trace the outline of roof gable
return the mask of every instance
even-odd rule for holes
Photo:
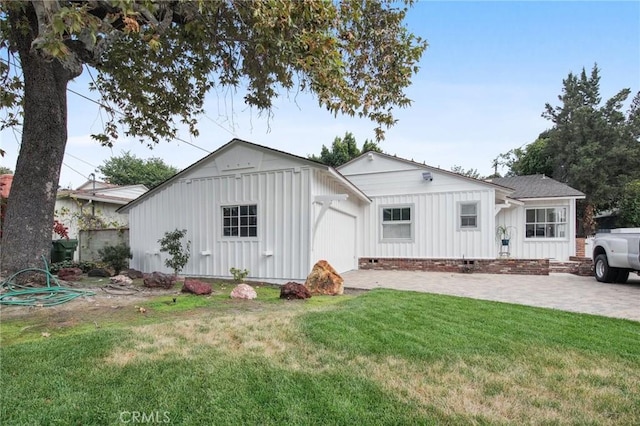
[[[584,198],[585,194],[565,184],[555,180],[542,174],[537,175],[517,176],[491,179],[490,181],[513,189],[514,193],[511,196],[518,199],[544,198]]]
[[[239,174],[253,171],[274,170],[285,167],[290,168],[294,164],[301,167],[306,166],[321,170],[327,173],[347,187],[359,198],[366,201],[370,201],[365,194],[334,169],[319,162],[282,151],[235,138],[165,181],[135,200],[120,209],[124,211],[139,203],[177,181],[206,177]]]
[[[421,170],[438,174],[442,174],[448,177],[472,184],[476,184],[482,187],[488,187],[508,193],[512,192],[512,189],[496,183],[470,177],[453,172],[403,158],[382,153],[374,152],[367,152],[338,167],[338,171],[347,177],[357,175],[361,175],[402,171]]]

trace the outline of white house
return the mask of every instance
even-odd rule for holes
[[[584,197],[582,193],[566,185],[541,175],[495,179],[484,181],[384,154],[372,152],[362,155],[337,169],[372,199],[372,203],[363,213],[363,237],[359,242],[358,254],[360,258],[492,259],[499,256],[526,259],[543,259],[566,260],[575,255],[575,200]],[[498,230],[500,226],[506,228],[509,244],[504,245]]]
[[[483,181],[381,153],[366,153],[335,170],[311,160],[240,140],[234,139],[214,152],[120,209],[129,213],[130,243],[134,257],[130,265],[145,272],[167,271],[158,241],[168,231],[185,228],[192,245],[191,258],[182,273],[195,276],[228,277],[230,268],[249,269],[249,278],[264,280],[300,280],[305,278],[316,261],[324,258],[340,272],[356,269],[364,259],[493,259],[501,256],[566,260],[575,253],[575,200],[584,197],[581,193],[551,179],[540,176],[517,180]],[[511,241],[505,248],[496,234],[497,225],[503,225],[510,231]]]
[[[184,228],[191,243],[191,257],[183,273],[198,276],[230,276],[230,268],[248,269],[250,278],[268,280],[291,280],[305,278],[316,260],[325,259],[341,272],[357,268],[357,241],[361,238],[359,222],[363,208],[371,202],[364,193],[332,168],[307,159],[240,140],[235,139],[120,209],[129,214],[130,241],[133,257],[130,266],[145,271],[167,271],[158,241],[169,231]]]

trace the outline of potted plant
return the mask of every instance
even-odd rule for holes
[[[51,258],[51,263],[61,262],[65,260],[73,260],[74,253],[78,245],[78,241],[74,239],[70,239],[68,233],[68,227],[58,220],[54,220],[53,231],[60,239],[52,241]]]
[[[502,225],[498,225],[496,229],[496,231],[497,239],[501,241],[501,245],[504,246],[508,246],[510,241],[511,235],[511,228],[510,226]]]

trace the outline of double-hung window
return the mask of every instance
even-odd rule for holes
[[[478,202],[463,202],[459,204],[459,229],[478,229]]]
[[[552,207],[550,208],[530,208],[526,209],[526,221],[525,226],[526,238],[565,238],[567,235],[567,207]]]
[[[223,230],[223,237],[257,237],[257,205],[244,205],[222,206]]]
[[[410,206],[395,206],[393,207],[384,207],[381,209],[382,219],[382,240],[392,241],[395,240],[412,240],[413,236],[413,229],[412,212],[413,208]]]

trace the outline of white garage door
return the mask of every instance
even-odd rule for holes
[[[322,259],[326,260],[340,273],[352,270],[357,269],[356,246],[356,218],[340,211],[329,208],[323,216],[316,232],[313,252],[311,261],[314,263]]]

